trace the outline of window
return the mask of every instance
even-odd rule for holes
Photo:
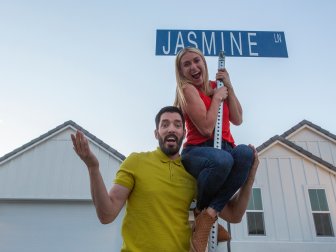
[[[261,193],[261,189],[259,188],[253,188],[251,197],[250,198],[246,213],[247,218],[248,232],[249,235],[265,235],[264,218],[262,203]]]
[[[329,208],[328,205],[326,196],[325,191],[324,189],[308,189],[311,207],[312,212],[315,226],[316,234],[318,236],[334,236],[334,234],[331,221]]]

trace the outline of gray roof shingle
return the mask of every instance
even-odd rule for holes
[[[278,141],[299,152],[305,156],[317,162],[335,172],[336,172],[336,167],[328,162],[315,155],[299,146],[285,138],[300,128],[305,125],[307,125],[311,127],[325,135],[331,138],[336,140],[336,136],[329,132],[330,131],[325,130],[318,126],[306,120],[304,120],[299,123],[293,127],[282,134],[281,136],[277,135],[274,136],[256,148],[257,151],[259,152],[263,150],[275,142]]]
[[[326,136],[327,136],[335,140],[336,140],[336,135],[333,134],[317,125],[307,120],[302,120],[301,122],[294,126],[290,129],[283,133],[281,136],[285,138],[300,128],[305,125],[309,126],[314,129],[318,131]]]

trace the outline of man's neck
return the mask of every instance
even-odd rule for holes
[[[175,160],[179,158],[181,156],[179,155],[181,154],[177,153],[173,155],[169,155],[168,158],[172,160]]]

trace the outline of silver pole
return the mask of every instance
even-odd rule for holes
[[[221,149],[222,141],[222,128],[223,108],[223,101],[220,105],[217,116],[217,118],[214,135],[214,148]],[[212,226],[208,240],[208,252],[215,252],[217,248],[218,240],[217,242],[218,226],[218,221],[216,221]],[[224,69],[225,67],[225,56],[223,51],[220,51],[219,55],[218,64],[218,69]],[[223,87],[224,83],[221,81],[217,81],[217,88]]]

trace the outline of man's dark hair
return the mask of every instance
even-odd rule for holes
[[[157,114],[155,118],[156,128],[157,129],[158,129],[161,117],[162,114],[167,112],[172,113],[176,113],[180,114],[182,120],[183,126],[184,129],[185,127],[185,120],[182,112],[178,107],[172,106],[167,106],[160,109],[160,110]]]

